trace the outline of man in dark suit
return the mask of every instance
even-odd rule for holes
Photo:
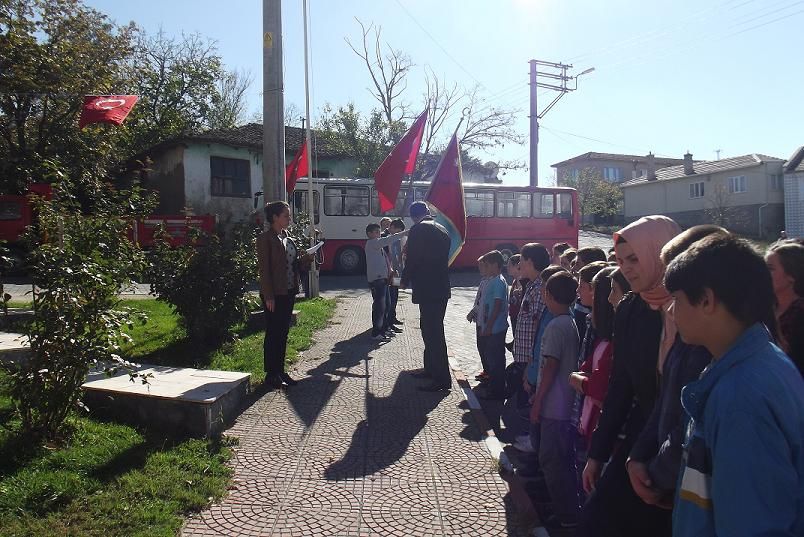
[[[412,287],[412,302],[419,305],[421,331],[425,348],[424,355],[424,371],[418,376],[431,378],[431,383],[418,388],[423,391],[440,391],[450,389],[451,382],[444,329],[444,320],[447,303],[451,295],[448,270],[449,264],[450,238],[446,230],[431,217],[426,203],[419,201],[412,204],[410,208],[410,216],[415,224],[409,231],[406,249],[406,259],[402,277],[402,285]]]

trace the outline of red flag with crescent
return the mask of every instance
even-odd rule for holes
[[[82,128],[88,124],[95,123],[111,123],[117,125],[121,125],[137,101],[139,96],[133,95],[117,95],[95,96],[84,96],[84,101],[79,121],[79,128]]]

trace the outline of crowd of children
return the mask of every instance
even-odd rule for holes
[[[556,244],[551,251],[539,243],[529,243],[507,261],[510,289],[502,275],[503,258],[496,250],[477,260],[482,278],[468,321],[477,322],[477,343],[483,368],[476,391],[479,398],[503,400],[502,419],[514,448],[531,453],[529,466],[514,471],[541,479],[549,496],[550,513],[540,513],[548,526],[574,528],[578,536],[804,535],[804,242],[787,239],[772,245],[764,257],[749,243],[716,226],[697,226],[684,231],[666,216],[641,217],[615,234],[612,251]],[[506,344],[506,309],[514,339]],[[512,353],[511,363],[506,367],[506,348]]]

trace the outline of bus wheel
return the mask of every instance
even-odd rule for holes
[[[515,245],[509,244],[505,244],[499,245],[495,249],[499,250],[502,255],[505,264],[507,264],[511,256],[518,253],[518,249]]]
[[[363,262],[363,255],[360,248],[352,246],[342,247],[336,254],[335,259],[335,265],[338,272],[342,274],[358,274],[362,268]]]

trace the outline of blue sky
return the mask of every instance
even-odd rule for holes
[[[688,149],[696,159],[714,159],[719,148],[721,158],[759,152],[786,159],[804,140],[804,67],[804,0],[609,0],[605,2],[589,0],[439,0],[310,0],[313,116],[326,101],[337,106],[352,101],[365,112],[375,105],[367,89],[370,82],[365,67],[344,42],[344,37],[359,39],[360,29],[354,18],[381,26],[385,41],[409,54],[416,65],[409,78],[406,100],[416,109],[420,107],[425,65],[447,80],[467,86],[479,84],[487,104],[521,109],[516,129],[525,136],[528,132],[528,59],[573,63],[576,73],[595,66],[595,71],[581,78],[578,91],[567,95],[543,118],[539,147],[539,178],[544,185],[553,179],[551,164],[587,151],[671,156],[680,158]],[[262,0],[141,0],[132,3],[115,0],[85,0],[121,24],[132,20],[151,33],[161,28],[168,34],[198,33],[215,40],[228,68],[250,71],[254,78],[249,97],[249,115],[262,109]],[[302,1],[284,0],[283,5],[285,100],[303,110],[304,100]],[[485,160],[528,160],[528,146],[511,144],[476,155]],[[528,169],[508,172],[502,178],[507,184],[527,184]],[[543,106],[552,97],[548,91],[539,97]],[[451,132],[458,120],[455,116],[444,129]]]

